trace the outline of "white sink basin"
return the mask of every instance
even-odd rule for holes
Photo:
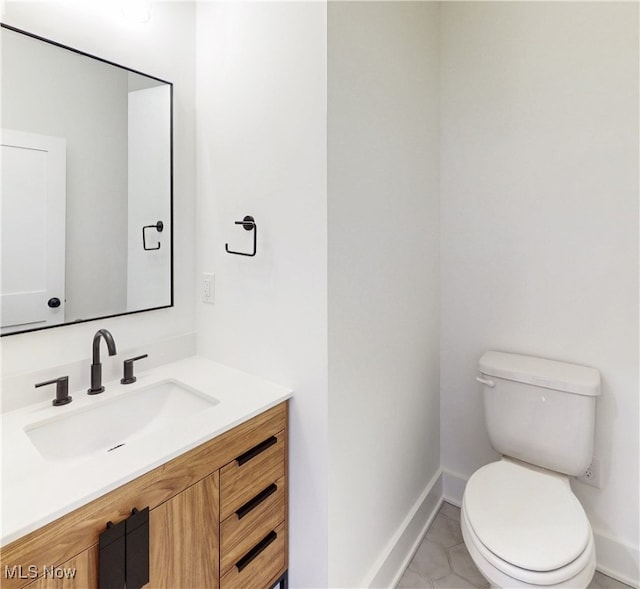
[[[171,427],[176,427],[183,418],[218,404],[217,400],[177,381],[167,380],[148,387],[121,394],[114,398],[106,398],[86,407],[25,426],[25,432],[40,454],[47,460],[59,461],[74,460],[108,452],[117,452],[129,442],[152,432]]]

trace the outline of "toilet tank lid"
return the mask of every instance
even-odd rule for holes
[[[485,375],[567,392],[589,396],[596,396],[600,394],[600,374],[598,370],[593,368],[531,356],[493,351],[486,351],[480,359],[479,364],[480,371]]]

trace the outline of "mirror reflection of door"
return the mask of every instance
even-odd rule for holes
[[[2,222],[4,251],[2,281],[11,288],[0,290],[0,295],[22,293],[19,297],[3,296],[2,314],[9,318],[0,329],[0,336],[44,328],[172,306],[172,84],[86,54],[0,23],[1,85],[0,120],[5,128],[51,137],[63,137],[66,143],[66,199],[61,200],[61,229],[49,230],[51,223],[42,198],[15,198],[13,204],[3,203],[9,184],[0,192],[0,208],[12,209],[20,202],[25,213],[20,223],[41,227],[36,231],[14,229],[21,225],[6,215]],[[45,318],[34,312],[41,307],[44,289],[44,269],[53,262],[21,260],[27,250],[43,249],[46,237],[47,256],[57,256],[49,242],[56,235],[64,249],[60,293],[45,299],[60,299],[61,306],[43,309],[51,316]],[[17,148],[2,156],[7,161],[4,172],[11,175],[19,166],[8,159],[17,159]],[[163,221],[163,231],[146,230],[146,238],[154,249],[144,250],[142,228]],[[22,240],[12,244],[8,235],[18,235]],[[35,182],[38,177],[28,170],[26,175]],[[42,165],[31,161],[25,167]],[[47,290],[51,278],[47,269]]]
[[[66,183],[66,142],[63,138],[3,129],[0,166],[2,205],[0,212],[0,225],[1,229],[0,318],[2,334],[63,323],[65,318],[65,237]]]

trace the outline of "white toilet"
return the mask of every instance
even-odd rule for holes
[[[595,572],[595,549],[590,524],[582,507],[569,485],[569,476],[582,474],[592,461],[596,398],[600,393],[600,373],[592,368],[521,355],[489,351],[479,361],[483,391],[486,424],[491,443],[503,456],[501,460],[484,466],[471,476],[464,491],[461,514],[461,526],[466,547],[479,570],[494,588],[586,588]]]

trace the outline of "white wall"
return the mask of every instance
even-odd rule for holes
[[[202,3],[198,8],[198,134],[195,140],[195,7],[190,3],[153,2],[151,22],[131,25],[119,20],[107,1],[100,9],[70,1],[39,3],[6,3],[2,21],[174,82],[174,195],[176,308],[1,339],[4,377],[89,358],[91,337],[98,326],[111,329],[121,349],[134,348],[193,329],[197,321],[202,354],[295,388],[291,409],[291,587],[326,587],[330,579],[354,585],[367,578],[405,515],[438,468],[438,398],[433,392],[437,376],[437,279],[436,124],[433,4],[363,6],[332,4],[329,48],[325,3]],[[601,538],[612,536],[621,549],[619,569],[630,570],[638,545],[638,120],[637,5],[628,3],[477,3],[445,3],[440,7],[441,61],[441,456],[444,467],[464,480],[480,465],[495,458],[486,438],[475,371],[480,353],[494,347],[594,365],[603,373],[604,389],[599,405],[596,451],[606,467],[603,490],[575,486]],[[194,183],[197,179],[197,270],[216,273],[216,304],[195,304]],[[250,259],[224,254],[225,241],[235,248],[248,248],[250,236],[232,223],[252,213],[259,226],[258,256]],[[332,64],[330,126],[341,138],[326,135],[327,50]],[[341,492],[365,488],[364,501],[351,506]],[[405,57],[399,65],[380,46],[383,40]],[[327,212],[327,138],[330,143],[330,192]],[[354,177],[339,165],[344,157],[361,175]],[[350,565],[336,549],[342,545],[355,558]],[[399,76],[409,64],[418,67],[413,76]],[[337,45],[351,52],[344,64]]]
[[[390,586],[378,575],[395,541],[404,532],[403,525],[426,495],[439,470],[439,364],[438,41],[438,4],[409,2],[331,2],[328,11],[328,205],[329,367],[329,587]]]
[[[321,2],[302,3],[218,2],[199,4],[197,13],[198,205],[198,272],[215,272],[215,305],[197,304],[200,354],[294,388],[290,417],[290,582],[292,587],[327,587],[327,443],[326,144],[326,4]],[[248,214],[254,215],[258,228],[258,250],[255,258],[225,254],[224,245],[227,241],[232,249],[250,251],[251,235],[232,223]]]
[[[102,2],[85,3],[68,0],[44,2],[4,2],[2,18],[3,22],[84,51],[175,83],[174,100],[174,224],[175,304],[174,308],[1,338],[3,377],[73,362],[90,357],[92,336],[98,328],[106,327],[111,330],[120,349],[135,348],[165,338],[191,331],[195,328],[194,296],[194,255],[195,107],[195,8],[191,3],[169,2],[153,3],[150,22],[137,24],[124,21],[121,17],[118,3]]]
[[[169,86],[163,85],[128,92],[128,156],[129,164],[127,205],[128,209],[127,296],[127,311],[170,305],[171,282],[171,223],[170,194],[171,177],[170,154],[170,128],[165,114],[170,111],[171,91]],[[153,228],[141,229],[162,220],[164,230],[158,231]],[[145,234],[148,248],[159,248],[150,250],[143,249]]]
[[[595,455],[603,461],[604,483],[602,490],[574,484],[599,537],[598,565],[632,576],[638,559],[638,417],[638,3],[537,3],[472,2],[441,5],[442,66],[442,275],[441,422],[443,467],[464,480],[483,464],[496,458],[485,433],[480,388],[474,381],[478,359],[485,350],[494,349],[542,356],[593,366],[602,372],[603,393],[598,402]],[[613,537],[619,563],[609,559],[607,537]]]

